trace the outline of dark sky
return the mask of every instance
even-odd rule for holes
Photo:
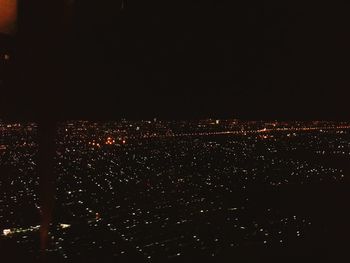
[[[348,16],[349,5],[346,1],[310,4],[303,1],[144,1],[127,0],[124,10],[120,10],[120,0],[75,0],[70,32],[59,37],[45,20],[51,18],[39,12],[40,16],[26,8],[22,11],[22,35],[19,39],[19,74],[20,84],[16,84],[17,96],[5,104],[17,105],[15,111],[30,115],[45,114],[62,118],[150,118],[154,116],[166,118],[229,117],[259,119],[349,119],[350,111],[348,106],[349,84],[350,35]],[[43,36],[48,32],[48,38],[57,39],[47,46]]]

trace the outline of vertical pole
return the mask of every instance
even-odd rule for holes
[[[40,248],[42,259],[45,263],[46,259],[46,255],[45,251],[49,244],[49,235],[48,235],[53,212],[55,197],[55,185],[54,166],[55,144],[56,126],[55,121],[43,120],[38,122],[38,138],[39,142],[38,161],[38,168],[40,195],[41,224],[40,227]]]

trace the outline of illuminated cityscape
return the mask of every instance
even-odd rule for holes
[[[281,249],[299,246],[312,242],[330,230],[331,225],[322,226],[317,209],[312,207],[311,195],[328,188],[347,186],[350,154],[350,123],[315,121],[311,122],[243,121],[235,119],[231,120],[168,121],[154,119],[147,121],[132,121],[124,120],[112,122],[75,121],[60,123],[57,130],[55,163],[56,191],[55,215],[50,230],[50,242],[47,252],[53,261],[58,262],[85,260],[89,262],[109,262],[133,260],[144,262],[180,262],[191,259],[219,260],[227,256],[239,259],[246,250],[258,251],[263,255],[272,249],[276,253]],[[40,224],[40,208],[38,198],[38,179],[36,174],[37,128],[36,123],[12,123],[1,121],[0,126],[0,211],[1,243],[22,247],[30,257],[37,258],[39,254],[38,241],[38,232]]]
[[[0,263],[73,263],[158,262],[316,263],[350,262],[349,244],[350,240],[350,124],[349,91],[350,29],[347,3],[292,1],[182,1],[86,0],[0,0]]]

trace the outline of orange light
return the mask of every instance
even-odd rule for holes
[[[115,143],[115,140],[111,137],[107,137],[105,144],[107,145],[111,145]]]
[[[15,27],[17,18],[17,1],[15,0],[0,0],[0,32],[4,33],[11,34],[15,31]]]

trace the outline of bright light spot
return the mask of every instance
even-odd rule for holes
[[[60,226],[63,230],[64,229],[68,228],[72,225],[68,224],[62,224],[64,223],[60,224]]]
[[[6,236],[11,234],[12,233],[11,229],[4,229],[3,231],[3,235]]]

